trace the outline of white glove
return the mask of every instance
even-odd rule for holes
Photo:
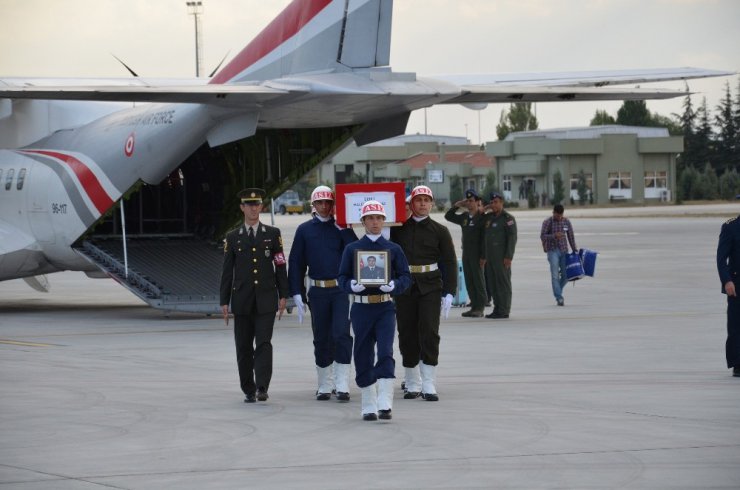
[[[381,285],[379,288],[382,292],[387,293],[393,291],[395,287],[394,282],[392,279],[387,285]]]
[[[441,305],[442,313],[445,319],[447,319],[452,305],[453,297],[451,294],[447,294],[441,301]]]
[[[367,288],[363,285],[358,283],[356,280],[352,279],[350,284],[351,286],[351,290],[355,293],[359,293],[365,290]]]
[[[304,314],[306,311],[306,306],[303,302],[300,293],[293,296],[294,303],[297,311],[299,325],[303,323]]]

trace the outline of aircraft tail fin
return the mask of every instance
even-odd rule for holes
[[[210,81],[215,84],[234,83],[274,79],[300,73],[338,71],[389,65],[392,10],[393,0],[293,0],[272,22]]]

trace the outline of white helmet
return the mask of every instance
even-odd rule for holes
[[[425,195],[429,196],[432,200],[434,199],[432,191],[430,188],[424,185],[420,185],[415,187],[412,191],[410,196],[413,201],[414,196],[415,197],[421,195]]]
[[[319,200],[328,200],[335,201],[334,193],[328,186],[320,185],[313,190],[311,197],[311,201],[312,203]]]
[[[385,210],[383,205],[379,202],[375,200],[370,200],[365,202],[362,206],[361,211],[361,219],[367,216],[372,215],[380,215],[386,218]]]

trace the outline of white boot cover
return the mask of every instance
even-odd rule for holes
[[[369,414],[377,414],[378,407],[377,386],[377,382],[371,385],[363,388],[361,388],[361,405],[362,415]]]
[[[337,393],[349,393],[349,386],[350,368],[350,364],[342,364],[335,362],[333,363],[334,373],[334,380]]]
[[[391,410],[393,401],[394,379],[392,378],[383,378],[377,381],[378,388],[377,403],[378,410]]]
[[[420,365],[420,370],[422,383],[421,392],[424,394],[437,394],[435,385],[436,377],[436,366],[427,365],[422,362],[421,361]]]
[[[405,368],[405,377],[404,381],[405,385],[405,392],[418,393],[422,390],[422,379],[420,375],[420,366],[418,365],[412,368]]]
[[[331,394],[334,387],[333,385],[332,372],[332,365],[322,368],[316,365],[318,380],[318,386],[317,391],[321,394]]]

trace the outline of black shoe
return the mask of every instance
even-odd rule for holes
[[[256,396],[258,401],[267,401],[269,397],[267,391],[263,388],[259,388]]]
[[[376,413],[368,413],[363,415],[362,417],[364,421],[374,421],[378,420],[378,417]]]
[[[345,392],[337,392],[336,395],[337,400],[341,402],[348,402],[350,401],[350,397],[349,393]]]
[[[405,392],[406,390],[406,388],[405,381],[402,381],[401,384],[401,390]]]
[[[485,307],[491,307],[492,305],[492,303],[489,299],[485,305]]]
[[[564,306],[564,300],[562,297],[561,299],[557,299],[557,305],[560,306]]]
[[[474,310],[470,310],[465,312],[460,316],[465,317],[469,317],[478,318],[483,317],[483,312],[479,310]]]
[[[417,398],[422,394],[419,392],[412,392],[406,391],[404,394],[404,399],[413,399]]]
[[[245,395],[244,403],[254,403],[256,402],[256,398],[254,393]]]
[[[384,410],[382,409],[378,411],[378,418],[384,420],[388,420],[392,419],[391,409]]]
[[[331,396],[331,393],[321,393],[317,391],[316,394],[316,400],[321,401],[325,401],[330,400]]]
[[[735,366],[733,369],[733,377],[740,377],[740,366]]]
[[[424,400],[429,401],[438,401],[439,399],[438,394],[434,393],[435,394],[431,394],[421,393],[421,396]]]
[[[493,319],[505,319],[509,318],[509,314],[503,314],[496,312],[492,312],[492,313],[485,316],[486,318]]]

